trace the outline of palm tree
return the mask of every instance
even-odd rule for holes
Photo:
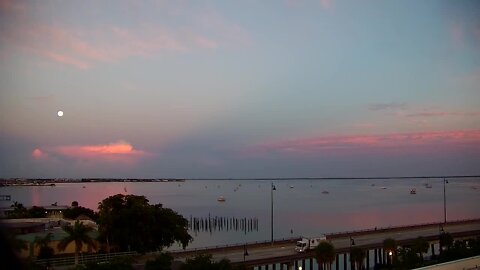
[[[49,233],[44,236],[45,237],[36,236],[34,242],[39,248],[39,253],[38,257],[43,259],[44,258],[49,258],[53,256],[54,252],[53,248],[50,247],[49,244],[52,240],[53,236],[53,234],[49,232]]]
[[[429,248],[429,246],[428,242],[421,236],[417,238],[414,243],[414,249],[416,253],[418,253],[420,259],[423,263],[423,253],[427,253]]]
[[[350,251],[350,258],[351,262],[355,264],[355,269],[362,269],[364,258],[365,260],[365,252],[359,247],[352,247]]]
[[[62,226],[62,228],[67,234],[67,236],[61,240],[58,244],[58,248],[63,251],[71,242],[75,242],[75,265],[79,264],[78,263],[78,257],[79,253],[82,249],[84,242],[89,249],[96,248],[96,242],[87,234],[93,230],[93,228],[85,226],[77,220],[73,226],[69,225]]]
[[[442,253],[442,252],[445,248],[448,249],[452,246],[453,242],[453,238],[450,233],[445,233],[445,232],[441,234],[439,238],[440,249],[440,253]]]
[[[321,268],[322,270],[324,266],[326,268],[329,270],[331,269],[331,265],[335,259],[336,254],[335,253],[335,249],[333,245],[329,242],[325,241],[323,241],[319,243],[319,244],[315,249],[315,254],[317,262]]]
[[[392,261],[390,261],[390,264],[393,264],[393,258],[396,254],[397,249],[397,245],[395,239],[391,238],[386,238],[383,242],[383,248],[388,255],[391,251],[392,252],[392,256],[390,256],[386,257],[392,259]]]

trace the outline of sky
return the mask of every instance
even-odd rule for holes
[[[385,1],[289,0],[267,1],[26,1],[0,0],[0,177],[53,178],[107,177],[112,178],[190,178],[323,177],[411,176],[437,175],[480,175],[480,1]],[[65,113],[60,117],[56,114],[60,109]]]

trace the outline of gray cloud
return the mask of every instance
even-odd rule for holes
[[[406,108],[407,104],[403,102],[404,103],[397,103],[394,102],[390,103],[374,103],[369,105],[369,110],[375,111],[386,110],[403,110]]]

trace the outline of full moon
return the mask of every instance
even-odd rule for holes
[[[64,111],[59,110],[57,113],[58,116],[61,117],[62,117],[64,113],[62,112]]]

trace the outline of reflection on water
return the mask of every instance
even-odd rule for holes
[[[254,228],[246,235],[244,230],[219,230],[219,223],[217,219],[217,229],[205,227],[197,230],[192,226],[191,233],[196,237],[190,247],[269,240],[271,233],[271,206],[272,200],[274,205],[274,238],[284,238],[298,236],[315,236],[324,233],[361,229],[443,221],[443,179],[400,179],[396,180],[289,180],[273,181],[276,187],[272,198],[271,181],[259,180],[188,180],[182,184],[165,182],[153,183],[121,182],[99,183],[58,184],[54,187],[0,187],[0,194],[12,195],[12,202],[0,202],[0,207],[7,207],[15,200],[27,206],[34,205],[50,205],[56,202],[60,205],[70,205],[72,201],[78,201],[80,205],[97,210],[98,203],[106,197],[120,193],[125,194],[145,195],[152,203],[161,203],[165,207],[171,208],[186,217],[227,217],[251,217],[256,219]],[[447,220],[480,218],[477,206],[480,201],[480,179],[450,179],[446,186]],[[218,197],[225,197],[225,202],[219,202]],[[416,189],[416,194],[409,194],[412,188]]]

